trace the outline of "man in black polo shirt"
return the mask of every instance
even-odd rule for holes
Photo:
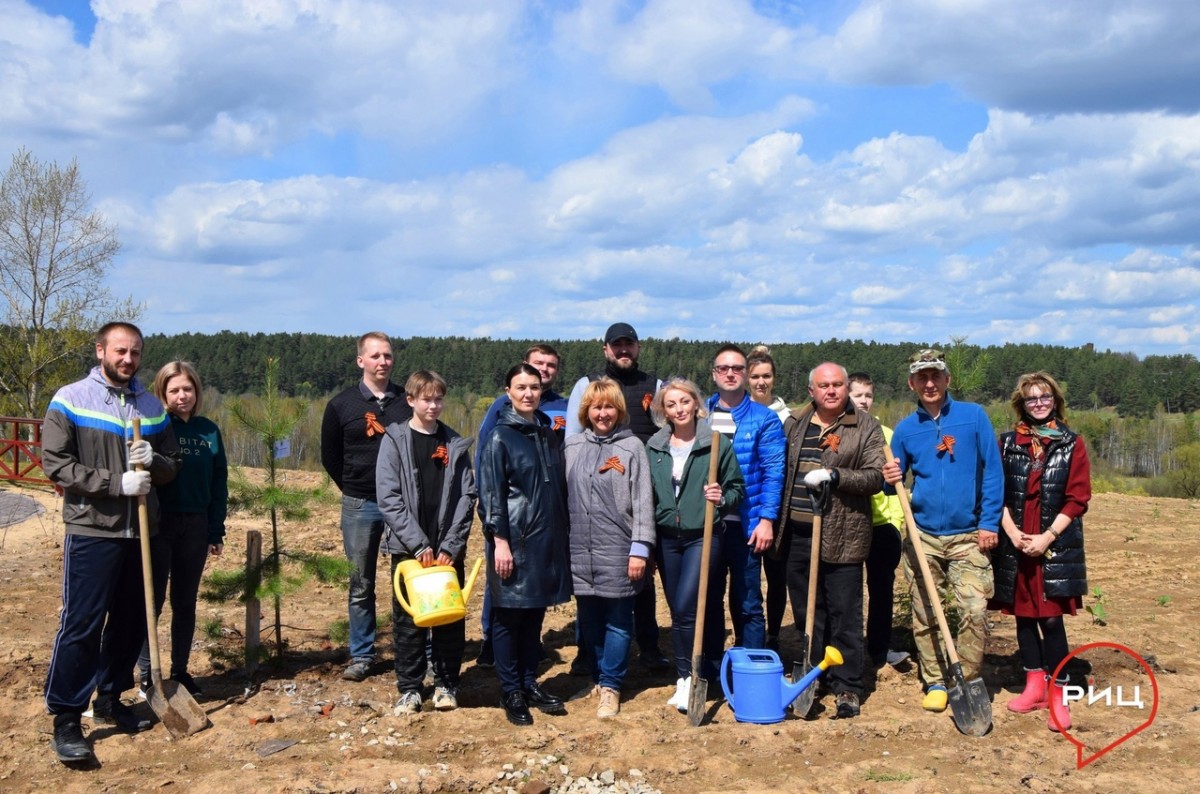
[[[376,463],[382,439],[389,424],[407,421],[413,415],[402,388],[389,380],[394,361],[390,340],[382,332],[369,332],[358,339],[357,366],[363,370],[362,380],[330,399],[324,414],[321,435],[321,455],[323,467],[342,492],[341,528],[346,556],[355,568],[351,574],[348,609],[350,654],[351,660],[341,676],[346,680],[361,681],[366,678],[375,659],[376,614],[375,603],[375,578],[380,544],[385,525],[376,501]]]
[[[626,402],[629,428],[645,444],[659,428],[654,423],[650,413],[650,404],[660,382],[656,377],[639,369],[640,344],[635,329],[627,323],[614,323],[605,333],[603,350],[606,359],[605,370],[579,378],[572,390],[566,412],[566,438],[583,431],[579,418],[579,409],[584,392],[589,382],[604,376],[610,377],[620,385]],[[640,661],[649,669],[655,671],[667,670],[673,667],[658,647],[659,629],[656,618],[655,591],[653,584],[653,571],[649,571],[651,579],[635,598],[635,637],[640,650]]]

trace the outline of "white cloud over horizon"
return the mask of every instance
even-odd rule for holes
[[[737,0],[541,3],[495,2],[378,4],[358,0],[184,3],[97,0],[67,20],[21,0],[0,0],[0,143],[46,160],[78,158],[98,207],[119,227],[123,246],[109,285],[137,284],[150,331],[284,330],[350,334],[378,326],[394,334],[590,338],[614,320],[631,321],[643,336],[782,342],[842,338],[921,342],[964,336],[977,345],[1036,341],[1153,353],[1193,352],[1200,341],[1200,56],[1178,43],[1200,29],[1187,10],[1166,2],[1082,2],[883,0],[775,8]],[[890,91],[919,103],[920,119],[897,114],[886,133],[871,135]],[[948,85],[957,102],[978,107],[979,126],[965,129],[958,110],[937,113]]]

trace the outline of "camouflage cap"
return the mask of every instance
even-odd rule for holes
[[[945,355],[942,351],[934,349],[923,349],[914,353],[908,358],[909,366],[909,373],[914,374],[922,370],[929,369],[933,369],[943,371],[947,371],[947,366],[945,360]]]

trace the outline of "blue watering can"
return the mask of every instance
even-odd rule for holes
[[[783,676],[783,666],[776,652],[768,649],[761,650],[736,647],[728,649],[723,658],[720,673],[721,685],[725,696],[738,722],[769,724],[783,721],[786,710],[828,667],[843,664],[843,657],[833,646],[826,646],[823,660],[797,682],[793,683]],[[731,667],[733,690],[729,688]]]

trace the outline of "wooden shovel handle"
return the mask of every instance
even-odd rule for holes
[[[155,609],[152,567],[150,557],[149,516],[147,500],[145,495],[139,495],[137,499],[144,597],[147,628],[147,638],[151,664],[151,679],[156,690],[161,691],[162,680],[160,654],[157,633],[157,618]],[[137,442],[142,440],[140,416],[132,418],[133,440]],[[134,470],[143,471],[145,467],[137,463]]]
[[[705,510],[704,529],[696,613],[696,618],[692,654],[694,660],[701,656],[703,645],[703,631],[707,602],[707,592],[715,509],[713,503],[705,499]],[[716,482],[718,472],[720,432],[713,430],[707,484]],[[693,669],[693,679],[700,671]]]
[[[918,527],[914,518],[908,494],[902,480],[893,486],[900,500],[909,535],[925,586],[928,601],[934,610],[940,632],[946,645],[951,665],[958,664],[959,659],[941,603],[941,599],[930,570],[921,539],[921,531]],[[886,461],[890,463],[895,459],[889,444],[883,446]]]

